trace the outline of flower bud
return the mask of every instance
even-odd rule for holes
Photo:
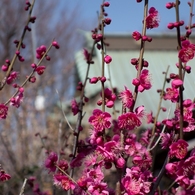
[[[6,72],[8,70],[8,66],[6,65],[2,65],[1,70],[2,68],[2,71]]]
[[[19,86],[15,83],[11,85],[15,88],[16,88]]]
[[[151,42],[152,40],[151,36],[150,38],[149,36],[147,39],[148,42]]]
[[[163,107],[161,108],[164,113],[166,110],[166,109],[167,108]]]
[[[7,59],[4,61],[9,65],[10,65],[10,61],[11,60]]]
[[[173,6],[174,4],[170,2],[166,3],[166,8],[169,9],[173,8]]]
[[[20,93],[23,93],[24,92],[24,88],[22,87],[20,87],[19,90]]]
[[[108,7],[110,6],[110,3],[109,2],[105,2],[104,1],[103,6]]]
[[[109,25],[111,23],[111,19],[109,18],[105,18],[104,21],[105,24]]]
[[[138,86],[140,84],[139,79],[136,78],[132,80],[132,84],[136,86]]]
[[[51,58],[47,55],[46,58],[47,61],[50,61]]]
[[[93,84],[94,84],[98,82],[98,78],[96,77],[94,77],[90,79],[90,83]]]
[[[125,164],[125,162],[124,158],[120,157],[121,158],[117,159],[116,166],[118,168],[123,168]]]
[[[101,44],[97,43],[96,46],[99,51],[101,48]]]
[[[97,40],[101,40],[103,37],[103,35],[101,34],[97,34],[96,37]]]
[[[191,66],[185,66],[185,69],[187,73],[191,73]]]
[[[173,79],[177,78],[178,76],[178,75],[174,73],[170,73],[170,78]]]
[[[173,29],[175,27],[174,24],[175,23],[169,23],[167,26],[168,29]]]
[[[189,3],[188,1],[188,5],[191,7],[192,6],[190,1]]]
[[[133,65],[137,65],[138,63],[138,59],[136,58],[132,58],[131,61],[132,66]]]
[[[143,36],[142,39],[142,41],[147,41],[148,39],[148,37],[147,36]]]
[[[20,51],[18,50],[14,53],[17,55],[21,54],[20,53]]]
[[[107,169],[110,169],[112,167],[112,163],[110,162],[105,162],[104,166],[106,170]]]
[[[180,79],[174,79],[171,84],[173,88],[177,88],[183,85],[183,81]]]
[[[24,57],[23,57],[19,55],[18,58],[20,62],[21,62],[25,61]]]
[[[186,35],[188,38],[191,34],[192,33],[191,29],[190,29],[186,31]]]
[[[114,102],[111,100],[107,102],[106,105],[108,108],[112,108],[114,106]]]
[[[98,137],[96,140],[96,144],[98,145],[102,145],[103,141],[103,138],[102,137]]]
[[[184,25],[184,21],[182,20],[180,21],[179,22],[180,27],[181,26]]]
[[[52,43],[52,47],[53,46],[57,49],[61,48],[60,47],[57,41],[53,41]]]
[[[105,83],[104,82],[106,81],[106,77],[102,77],[100,78],[101,82]]]
[[[107,55],[104,57],[104,62],[108,64],[112,61],[112,60],[111,56]]]
[[[143,65],[143,67],[148,67],[149,63],[148,62],[144,60]]]
[[[38,66],[34,63],[32,64],[31,65],[31,66],[33,69],[37,67]]]
[[[34,83],[35,83],[36,79],[35,75],[34,77],[33,75],[31,78],[30,76],[29,82]]]
[[[175,26],[176,28],[180,26],[180,23],[179,22],[175,22],[174,24],[174,28]]]
[[[102,104],[102,100],[99,100],[97,103],[98,106],[101,106]]]

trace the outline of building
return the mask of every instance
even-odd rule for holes
[[[169,65],[169,73],[178,73],[178,69],[175,64],[178,62],[177,39],[175,35],[159,34],[155,35],[151,35],[152,39],[152,42],[146,42],[144,56],[144,60],[148,61],[149,65],[148,69],[151,75],[152,88],[150,90],[139,93],[136,106],[145,105],[145,113],[153,112],[154,116],[156,114],[160,98],[160,96],[157,92],[158,89],[162,89],[164,78],[164,73]],[[105,42],[110,45],[106,48],[106,53],[112,57],[112,62],[108,65],[105,66],[105,76],[110,79],[112,86],[117,88],[118,91],[122,91],[126,85],[132,92],[135,88],[132,84],[132,79],[136,77],[136,71],[129,61],[133,58],[139,58],[140,41],[135,41],[130,34],[106,34]],[[91,114],[93,109],[97,107],[96,103],[99,97],[101,89],[101,85],[99,82],[96,84],[90,84],[88,83],[85,92],[86,96],[89,97],[90,101],[85,108],[86,113],[83,122],[87,125],[87,120]],[[195,67],[192,66],[195,64],[195,58],[188,63],[192,68],[191,74],[186,73],[184,83],[184,99],[189,98],[194,99],[195,95]],[[84,81],[87,68],[86,62],[84,59],[83,50],[76,52],[75,58],[76,82],[80,81]],[[101,76],[101,51],[96,48],[93,55],[94,64],[91,65],[89,73],[89,78],[96,76]],[[167,108],[167,112],[160,112],[159,120],[162,120],[168,117],[168,112],[170,112],[169,117],[173,114],[175,105],[171,104],[170,101],[163,101],[161,106]],[[90,52],[93,42],[90,33],[84,33],[85,39],[85,43],[84,47]],[[120,111],[121,109],[121,103],[117,101],[116,104],[116,109]],[[110,88],[110,82],[106,82],[105,86]],[[109,108],[106,111],[112,112]],[[71,118],[72,122],[76,119]],[[169,86],[170,84],[165,85]]]

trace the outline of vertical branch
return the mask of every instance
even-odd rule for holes
[[[83,85],[80,97],[79,108],[78,116],[75,129],[75,135],[73,147],[72,154],[72,158],[73,160],[76,156],[78,144],[79,136],[80,133],[79,128],[80,128],[83,116],[83,103],[85,88],[87,83],[90,67],[90,66],[92,59],[93,54],[96,42],[95,40],[94,40],[92,48],[90,52],[90,56],[87,62],[87,69],[84,82]],[[101,23],[100,19],[102,18],[103,14],[104,13],[101,13],[99,17],[98,26],[99,27],[101,27]],[[70,177],[73,178],[74,172],[74,168],[72,168],[70,172]],[[68,192],[69,195],[71,194],[70,189]],[[101,12],[103,12],[102,8],[101,11]],[[102,98],[104,97],[103,95]],[[102,40],[103,42],[103,39]],[[103,94],[104,96],[104,93]],[[103,102],[104,104],[104,101]]]
[[[137,74],[137,78],[139,79],[143,65],[143,58],[145,45],[145,41],[141,40],[140,53],[139,58],[139,62]],[[144,7],[144,15],[143,24],[142,33],[142,37],[146,35],[146,19],[148,11],[148,6],[149,0],[145,0]],[[134,102],[131,108],[131,111],[133,111],[136,101],[138,94],[138,88],[136,85],[134,92]]]
[[[194,0],[191,0],[190,13],[189,26],[188,28],[190,31],[192,23],[193,12]]]
[[[103,16],[104,18],[103,13],[103,7],[101,6],[100,22],[101,26],[101,32],[102,36],[101,43],[101,51],[102,65],[102,69],[101,76],[104,77],[104,71],[105,67],[104,58],[104,40],[103,42],[104,36],[104,27]],[[102,88],[102,110],[104,113],[105,109],[105,101],[104,86],[104,82],[101,82]]]
[[[75,137],[73,147],[72,155],[73,155],[72,159],[74,159],[75,158],[78,145],[79,134],[80,134],[79,128],[81,125],[82,120],[83,116],[83,106],[84,92],[87,82],[89,73],[90,65],[90,63],[91,59],[90,59],[87,66],[87,70],[81,93],[79,105],[79,109],[77,121],[75,129]],[[92,53],[93,55],[95,45],[95,41],[94,41],[90,54],[90,58],[92,58]],[[72,178],[74,173],[74,169],[72,168],[70,172],[70,177]]]
[[[142,40],[141,43],[140,53],[139,60],[139,65],[138,67],[137,78],[141,77],[140,76],[140,75],[142,68],[143,58],[145,45],[145,41]],[[145,0],[144,9],[144,21],[142,31],[142,37],[146,35],[146,19],[148,11],[148,1],[150,0]]]
[[[180,139],[183,139],[183,88],[184,90],[183,85],[179,87],[179,101],[180,117]],[[180,39],[181,35],[180,30],[180,26],[179,26],[176,28],[177,32],[177,40],[178,48],[177,46],[178,52],[181,48],[181,41]],[[176,22],[179,22],[179,0],[176,0],[176,7],[175,5],[176,13]],[[182,73],[182,63],[180,57],[179,60],[179,77],[182,81],[183,80]]]
[[[168,162],[169,162],[169,159],[168,154],[164,162],[163,166],[158,175],[156,180],[153,184],[152,188],[149,194],[147,195],[154,195],[156,190],[157,189],[162,178],[164,173],[165,173],[165,167]]]

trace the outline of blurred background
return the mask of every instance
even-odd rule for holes
[[[54,150],[55,152],[63,151],[67,157],[70,152],[66,147],[66,141],[70,134],[69,129],[62,116],[60,105],[60,100],[66,106],[70,106],[70,99],[74,96],[75,88],[74,75],[75,53],[83,47],[85,43],[83,32],[92,30],[97,26],[98,20],[98,13],[102,0],[54,0],[40,1],[36,0],[32,15],[37,17],[35,24],[31,25],[32,31],[27,33],[24,40],[26,48],[20,51],[25,58],[25,62],[16,61],[14,70],[19,72],[19,77],[16,83],[21,84],[32,69],[30,65],[37,62],[35,50],[41,45],[49,46],[53,39],[56,39],[60,45],[60,50],[52,49],[49,53],[50,61],[45,60],[42,64],[46,66],[46,70],[41,77],[36,75],[37,80],[34,84],[28,83],[25,89],[24,100],[19,109],[10,106],[8,116],[6,120],[1,120],[0,127],[0,162],[4,170],[13,176],[11,180],[0,185],[0,194],[7,195],[5,194],[14,195],[19,193],[24,178],[35,176],[34,186],[26,185],[26,194],[40,194],[47,191],[49,195],[53,193],[52,178],[48,174],[43,165],[46,151]],[[12,59],[16,49],[13,41],[20,38],[23,29],[28,16],[28,12],[24,11],[25,1],[19,0],[0,0],[0,64],[3,65],[6,59]],[[134,31],[142,31],[143,9],[143,3],[136,3],[135,0],[110,0],[110,7],[106,9],[108,16],[112,19],[112,23],[104,29],[106,33],[121,34],[125,33],[130,35]],[[163,0],[158,1],[152,0],[149,3],[149,7],[154,6],[159,12],[159,16],[160,24],[159,28],[147,32],[150,34],[165,34],[176,32],[167,29],[167,23],[175,21],[175,14],[174,9],[170,10],[165,8],[167,1]],[[0,102],[4,103],[10,98],[15,90],[10,86],[6,86],[1,92]],[[186,0],[182,0],[180,20],[189,21],[189,7]],[[1,71],[0,75],[1,81],[5,73]],[[64,144],[59,145],[61,139]]]

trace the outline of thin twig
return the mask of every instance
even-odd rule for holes
[[[162,136],[160,135],[156,142],[155,143],[153,147],[151,147],[152,144],[154,140],[155,136],[154,134],[153,137],[151,139],[149,144],[148,145],[148,151],[150,151],[154,149],[160,140]],[[169,111],[167,116],[167,120],[169,118],[171,110],[171,106],[170,105]],[[164,125],[161,133],[165,133],[164,132],[166,128],[166,125]]]
[[[153,128],[152,131],[152,135],[154,135],[156,127],[156,122],[157,124],[159,113],[160,115],[161,106],[163,98],[165,88],[166,82],[168,71],[170,66],[168,66],[166,72],[165,73],[163,85],[160,95],[160,99],[157,112],[154,122]]]
[[[190,31],[192,24],[193,11],[194,1],[194,0],[191,0],[190,13],[189,26],[188,27]]]
[[[67,123],[69,127],[72,131],[74,131],[73,127],[72,127],[67,118],[63,109],[62,103],[60,97],[59,98],[59,93],[57,89],[56,88],[56,92],[58,96],[60,104],[61,110],[65,120]]]
[[[24,191],[27,180],[26,177],[24,181],[21,189],[19,195],[24,195]]]
[[[137,74],[137,77],[139,80],[141,72],[143,65],[143,60],[145,45],[145,41],[141,40],[140,53],[139,58],[139,62]],[[148,12],[148,1],[150,0],[145,0],[144,7],[144,15],[143,24],[142,33],[142,37],[146,35],[146,19]],[[134,97],[134,102],[130,109],[130,111],[133,111],[137,98],[138,94],[138,88],[139,87],[135,86],[133,97]]]
[[[33,69],[33,70],[30,74],[20,86],[20,87],[24,87],[27,83],[28,81],[29,83],[29,80],[33,75],[35,73],[35,69]],[[47,50],[44,54],[40,60],[37,65],[37,67],[40,66],[40,65],[45,57],[48,53],[52,47],[52,43],[51,43]],[[10,104],[9,103],[11,100],[13,98],[18,94],[19,90],[17,90],[11,97],[4,105]]]

